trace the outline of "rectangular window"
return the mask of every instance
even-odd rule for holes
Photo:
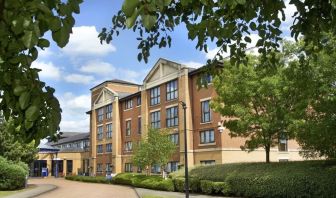
[[[173,162],[169,162],[167,165],[167,172],[174,172],[178,170],[178,162],[176,161],[171,161]]]
[[[107,173],[111,173],[112,171],[112,167],[111,163],[106,163],[106,169],[105,169]]]
[[[108,105],[106,107],[106,119],[111,119],[112,117],[112,104]]]
[[[125,151],[132,151],[132,142],[130,141],[128,142],[126,142],[125,145]]]
[[[131,120],[127,120],[126,123],[126,136],[130,136],[131,134]]]
[[[167,108],[166,111],[166,127],[171,127],[178,126],[178,106],[174,106],[176,107]]]
[[[209,130],[201,131],[200,134],[200,143],[202,144],[213,143],[215,142],[214,131],[215,130],[211,129]]]
[[[166,85],[166,99],[167,101],[175,99],[178,97],[178,91],[177,80],[175,80],[168,82]]]
[[[98,128],[97,126],[97,138],[98,140],[102,140],[103,138],[103,126],[99,126]]]
[[[106,138],[110,139],[111,137],[112,139],[112,124],[107,124],[106,127]]]
[[[97,173],[102,173],[103,169],[103,165],[100,163],[98,163],[97,166]]]
[[[176,145],[180,144],[179,143],[179,134],[177,133],[175,134],[170,134],[170,138],[172,142]]]
[[[141,104],[141,96],[137,96],[137,106],[140,106]]]
[[[150,89],[150,105],[155,105],[160,103],[160,87],[157,87]]]
[[[103,153],[103,145],[97,145],[97,153],[99,154]]]
[[[279,151],[286,152],[288,151],[288,141],[286,137],[284,136],[282,136],[279,140],[279,148],[278,146],[279,150]]]
[[[154,128],[159,128],[161,127],[160,122],[160,111],[154,111],[156,112],[152,112],[151,115],[151,127]]]
[[[138,117],[138,134],[141,134],[142,128],[141,117]]]
[[[201,79],[201,84],[208,84],[212,83],[213,79],[212,75],[210,74],[206,74],[202,76]]]
[[[215,165],[215,160],[202,160],[204,161],[200,161],[201,165]]]
[[[210,105],[209,107],[210,103],[210,100],[206,100],[208,101],[202,101],[201,104],[201,122],[203,123],[210,122],[211,120],[211,116]]]
[[[133,170],[132,165],[133,167],[132,163],[125,163],[125,172],[133,172]]]
[[[112,144],[110,143],[108,144],[106,144],[106,152],[112,152]]]
[[[125,101],[125,110],[130,109],[133,107],[133,100],[131,99],[129,99]]]
[[[151,173],[161,173],[161,169],[160,165],[156,164],[152,166],[151,167]]]
[[[97,112],[98,110],[97,115],[98,122],[102,122],[104,118],[104,109],[102,108],[100,108],[97,110]]]

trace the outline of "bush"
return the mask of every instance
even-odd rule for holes
[[[107,184],[111,183],[111,181],[106,179],[105,177],[100,176],[96,177],[88,176],[66,176],[65,179],[69,180],[85,182],[92,183],[103,183]]]
[[[26,187],[25,186],[26,181],[26,177],[28,174],[28,166],[22,163],[15,163],[4,158],[0,156],[0,190],[14,190],[22,188]]]
[[[175,178],[173,179],[174,187],[175,191],[182,192],[186,191],[185,190],[185,179],[183,178]]]
[[[166,179],[166,180],[159,176],[148,176],[140,174],[126,173],[122,173],[117,175],[112,179],[113,183],[118,184],[129,185],[137,187],[144,188],[159,190],[170,191],[174,191],[174,187],[173,183],[171,179]]]
[[[265,163],[252,163],[230,164],[219,165],[198,167],[190,172],[190,175],[194,178],[202,179],[200,182],[200,188],[203,193],[210,194],[218,194],[239,196],[246,197],[329,197],[336,194],[336,166],[332,163],[325,163],[325,161],[304,161],[302,162],[274,163],[267,164]],[[208,181],[202,181],[203,179]]]

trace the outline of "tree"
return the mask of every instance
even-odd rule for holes
[[[148,130],[147,137],[143,138],[138,146],[136,146],[132,160],[134,164],[142,169],[148,168],[156,164],[160,165],[162,171],[175,151],[176,147],[173,142],[169,138],[167,130],[161,130],[149,128]],[[150,170],[147,169],[147,174],[150,174]]]
[[[23,162],[29,165],[30,164],[37,158],[38,149],[35,145],[34,140],[28,144],[24,143],[19,139],[15,138],[11,131],[14,126],[13,125],[13,121],[11,118],[9,121],[4,123],[0,124],[0,156],[2,156],[8,159],[9,160],[17,162]]]
[[[5,119],[14,118],[13,123],[16,127],[15,136],[22,137],[25,142],[30,142],[33,140],[38,143],[39,139],[44,138],[48,136],[53,137],[57,130],[59,130],[59,124],[61,120],[61,111],[59,103],[54,94],[54,89],[48,86],[40,80],[38,74],[39,70],[31,67],[31,63],[37,59],[38,55],[38,48],[43,49],[49,47],[50,43],[44,36],[46,32],[50,31],[53,39],[59,47],[64,47],[67,43],[75,21],[72,15],[74,13],[79,13],[79,5],[83,0],[69,0],[65,1],[59,0],[0,0],[0,108],[3,112]]]
[[[295,45],[302,50],[296,52],[298,59],[295,61],[291,61],[285,76],[292,81],[292,94],[297,96],[300,95],[300,100],[297,100],[295,115],[295,120],[291,125],[290,130],[295,132],[296,138],[303,150],[302,151],[303,156],[308,157],[324,157],[332,159],[336,159],[336,72],[336,38],[329,34],[323,42],[324,49],[315,55],[308,55],[307,52],[311,46]]]
[[[138,34],[139,43],[138,47],[141,51],[138,55],[138,60],[147,62],[150,54],[150,49],[155,46],[162,47],[171,46],[171,41],[170,32],[174,31],[175,27],[181,24],[185,25],[188,31],[188,39],[197,41],[196,49],[207,51],[207,45],[209,40],[215,42],[220,49],[226,52],[230,52],[232,63],[238,64],[242,61],[246,62],[244,50],[247,48],[247,43],[251,43],[251,39],[250,34],[257,33],[260,37],[256,45],[263,56],[273,54],[270,63],[276,63],[274,49],[279,48],[279,42],[283,33],[280,28],[283,21],[287,18],[293,17],[294,21],[290,28],[291,36],[297,39],[301,34],[304,38],[306,43],[313,42],[315,46],[319,46],[323,32],[336,32],[336,0],[324,1],[310,1],[290,0],[289,4],[295,6],[297,10],[293,16],[285,16],[286,0],[273,0],[257,1],[235,0],[159,0],[155,1],[135,0],[124,0],[121,10],[112,19],[112,25],[111,29],[104,28],[100,35],[100,39],[108,43],[124,29],[131,29]]]
[[[289,115],[293,110],[293,98],[287,90],[289,84],[283,80],[282,75],[284,67],[269,68],[261,67],[257,57],[250,57],[248,64],[244,66],[242,65],[238,66],[225,62],[223,67],[214,80],[214,86],[218,95],[212,104],[212,108],[224,116],[230,118],[223,123],[229,130],[232,137],[238,136],[247,138],[245,145],[241,147],[244,150],[252,151],[257,148],[264,147],[266,154],[266,162],[270,161],[269,155],[271,147],[278,145],[280,139],[285,138],[293,138],[294,134],[287,129],[291,120]]]

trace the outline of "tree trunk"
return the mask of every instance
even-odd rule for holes
[[[266,156],[266,163],[270,163],[270,145],[266,145],[268,146],[265,146]]]

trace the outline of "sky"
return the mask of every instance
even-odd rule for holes
[[[60,48],[52,41],[50,47],[44,50],[40,50],[38,59],[33,63],[32,67],[41,69],[40,75],[40,79],[56,89],[55,94],[59,101],[62,109],[62,120],[60,126],[60,130],[64,132],[72,131],[75,132],[89,132],[89,117],[86,113],[90,108],[90,88],[106,80],[119,79],[141,84],[145,76],[159,58],[164,58],[196,68],[205,64],[207,59],[212,59],[218,51],[214,44],[209,44],[208,54],[195,49],[196,43],[195,41],[188,40],[186,27],[182,26],[177,27],[171,35],[172,39],[172,47],[163,49],[153,48],[147,64],[143,62],[138,62],[137,55],[139,52],[137,48],[138,42],[136,39],[137,35],[131,30],[125,30],[109,44],[101,44],[97,36],[103,27],[110,27],[112,16],[116,14],[120,9],[122,4],[122,0],[101,0],[97,1],[87,0],[80,5],[80,14],[74,15],[76,22],[68,44],[65,48]],[[282,25],[282,29],[285,37],[289,35],[289,26],[292,22],[291,17],[286,17],[286,21]],[[292,16],[295,10],[294,6],[288,6],[285,11],[286,16]],[[258,39],[257,35],[251,35],[253,45]],[[50,34],[46,34],[46,38],[52,40]]]

